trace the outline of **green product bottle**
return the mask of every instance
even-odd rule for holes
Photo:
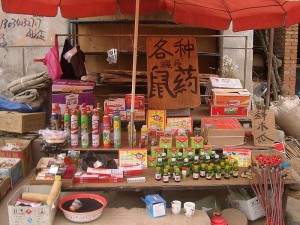
[[[88,129],[89,131],[88,127],[89,127],[88,121],[88,117],[87,112],[85,109],[83,112],[82,110],[81,121],[81,144],[82,148],[88,148],[89,144],[89,136]]]
[[[70,144],[71,142],[71,117],[69,109],[67,103],[66,106],[64,116],[64,130],[67,134],[67,143]]]
[[[226,152],[222,154],[221,161],[224,161],[224,163],[227,158],[228,160],[228,156]]]
[[[181,181],[181,177],[180,170],[179,168],[176,168],[175,173],[175,182],[180,182]]]
[[[79,133],[78,137],[80,141],[81,139],[81,115],[80,106],[78,105],[75,106],[77,116],[78,118],[78,135]]]
[[[225,162],[220,162],[221,171],[221,175],[223,175],[224,177],[225,173]]]
[[[201,164],[200,173],[200,177],[204,178],[205,176],[206,178],[206,164],[204,163]]]
[[[238,178],[239,175],[238,164],[234,164],[233,169],[233,176],[234,178]]]
[[[171,157],[170,168],[170,172],[172,175],[174,179],[174,175],[175,171],[174,168],[176,165],[176,159],[174,156],[172,159]]]
[[[99,114],[99,118],[100,124],[103,123],[103,109],[100,104],[101,103],[97,103],[97,107],[96,107],[98,111]]]
[[[200,158],[199,156],[200,163],[204,163],[204,162],[206,158],[206,156],[204,152],[200,152]]]
[[[216,151],[211,151],[211,153],[210,158],[212,162],[214,162],[216,153],[214,152]]]
[[[188,160],[189,158],[190,170],[192,170],[192,166],[194,158],[193,152],[189,152],[187,156]]]
[[[117,111],[114,112],[113,124],[113,128],[114,138],[113,137],[114,144],[114,148],[117,149],[121,148],[121,119],[119,115],[119,112]]]
[[[163,176],[163,181],[164,183],[168,183],[169,182],[169,178],[168,169],[164,169]]]
[[[216,166],[219,166],[220,164],[219,154],[218,156],[216,153],[214,163]]]
[[[216,166],[215,177],[216,180],[221,180],[221,175],[222,177],[221,170],[221,166]]]
[[[230,179],[230,175],[231,169],[229,165],[226,165],[225,167],[225,171],[224,178],[226,179]]]
[[[209,166],[207,168],[206,174],[206,178],[207,180],[211,180],[213,175],[212,174],[212,168],[213,167]]]
[[[209,166],[211,166],[212,170],[212,176],[214,176],[215,171],[215,167],[214,163],[210,163]]]
[[[210,156],[208,155],[206,155],[204,163],[208,165],[211,163]]]
[[[183,159],[182,152],[178,152],[177,163],[179,169],[182,169],[183,163]]]
[[[186,176],[188,177],[190,174],[190,168],[189,159],[188,158],[184,158],[183,166],[181,166],[186,168]]]
[[[199,156],[195,156],[192,164],[193,166],[197,165],[198,167],[200,165]]]
[[[163,173],[164,165],[163,160],[162,162],[162,158],[158,158],[157,161],[157,167],[158,167],[162,168],[160,169],[161,173]]]
[[[181,173],[181,177],[183,180],[187,178],[187,168],[183,166],[182,169]]]
[[[162,152],[161,157],[163,162],[165,166],[168,164],[167,160],[167,156],[166,152]]]

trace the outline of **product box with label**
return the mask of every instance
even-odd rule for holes
[[[16,201],[22,196],[22,193],[26,192],[44,194],[48,194],[53,186],[45,185],[24,185],[16,191],[14,195],[10,199],[7,204],[8,209],[9,223],[11,225],[19,225],[23,224],[38,225],[52,225],[55,219],[57,208],[58,202],[60,198],[60,192],[57,196],[53,204],[49,206],[48,205],[44,205],[36,207],[20,206],[15,206]]]
[[[231,117],[235,116],[236,117],[247,117],[248,115],[248,106],[217,106],[211,105],[211,116],[218,116],[227,117],[225,116]]]
[[[161,217],[166,215],[166,202],[161,196],[157,194],[152,194],[154,195],[148,195],[144,198],[146,199],[142,199],[146,204],[146,211],[150,216],[154,218]]]
[[[135,96],[134,109],[140,109],[145,110],[145,97],[144,95],[136,94]],[[125,108],[127,109],[131,109],[131,94],[126,94],[125,99]]]
[[[178,129],[182,128],[183,129],[187,132],[192,133],[193,131],[193,121],[191,117],[174,117],[172,118],[167,118],[167,127],[169,127],[173,130],[171,131],[175,131],[176,134],[178,130]],[[188,136],[188,133],[187,134]]]
[[[67,104],[71,110],[77,105],[81,105],[83,103],[90,107],[94,107],[94,96],[95,84],[94,82],[90,82],[78,80],[65,80],[61,79],[63,80],[55,80],[52,86],[52,108],[56,102],[57,103],[58,103],[61,109],[61,113],[63,114],[65,109],[65,105]]]
[[[252,164],[252,159],[251,154],[252,154],[250,149],[243,149],[227,148],[223,148],[223,153],[227,153],[229,159],[233,159],[238,160],[238,166],[241,167],[247,167]]]
[[[111,110],[116,111],[124,111],[125,109],[125,99],[123,98],[109,98],[104,101],[104,111],[107,107]]]
[[[251,93],[246,89],[212,89],[212,105],[217,106],[249,106],[251,102]]]
[[[265,215],[264,210],[258,200],[257,197],[255,197],[248,200],[234,200],[228,199],[228,203],[229,207],[237,209],[241,211],[245,214],[248,219],[252,221],[260,218],[264,216]]]
[[[147,149],[145,148],[132,148],[134,149],[128,148],[122,148],[124,149],[119,149],[119,166],[123,167],[130,166],[142,166],[143,170],[147,168]]]
[[[149,130],[152,126],[156,126],[156,129],[159,131],[164,131],[166,124],[166,110],[153,110],[149,109],[148,111],[147,109],[147,126]]]
[[[137,121],[144,121],[145,119],[145,110],[143,109],[134,109],[134,120]],[[126,112],[126,120],[129,121],[130,121],[131,114],[131,110],[129,109],[127,109]]]
[[[46,117],[46,113],[44,112],[28,113],[23,113],[7,111],[0,111],[0,130],[3,131],[15,133],[26,133],[32,131],[36,131],[40,129],[44,129],[45,127]]]
[[[5,176],[10,177],[11,182],[10,183],[11,187],[13,188],[22,178],[21,160],[20,159],[12,158],[0,158],[0,166],[1,164],[0,173],[0,177],[1,177]]]
[[[33,167],[33,163],[31,146],[31,142],[30,140],[20,139],[0,139],[0,157],[3,158],[17,158],[21,159],[23,177],[26,177],[29,173]]]
[[[201,128],[203,132],[203,136],[206,143],[207,144],[212,145],[223,146],[230,145],[228,146],[240,145],[244,144],[245,135],[245,131],[243,127],[241,125],[236,118],[202,118],[201,121]]]
[[[168,109],[167,112],[167,117],[186,117],[190,116],[191,112],[191,109],[189,108],[182,108],[180,109]]]
[[[3,199],[6,194],[10,188],[10,178],[8,177],[0,177],[0,200]]]

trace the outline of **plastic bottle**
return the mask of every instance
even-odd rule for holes
[[[114,112],[113,126],[114,138],[113,137],[114,143],[114,148],[117,149],[121,148],[121,119],[119,115],[119,112],[117,111]]]
[[[199,165],[193,165],[192,176],[193,180],[198,180],[199,178]]]
[[[212,178],[212,168],[213,167],[209,166],[207,168],[206,174],[206,178],[207,180],[211,180]]]
[[[214,164],[217,166],[221,165],[220,164],[220,161],[219,156],[217,153],[215,156]]]
[[[186,176],[188,177],[190,174],[190,168],[189,159],[188,158],[184,158],[184,160],[182,168],[185,167],[186,171]]]
[[[175,169],[174,167],[176,166],[176,159],[174,156],[172,159],[171,157],[170,167],[170,171],[173,176],[174,179]]]
[[[78,134],[80,134],[78,137],[79,140],[81,140],[81,114],[80,107],[81,106],[77,105],[75,107],[77,115],[78,121]]]
[[[161,167],[156,167],[155,179],[158,181],[160,181],[162,177],[161,172]]]
[[[187,178],[187,168],[183,166],[182,169],[181,173],[181,177],[183,180]]]
[[[231,169],[229,165],[228,165],[226,166],[225,167],[225,171],[224,178],[226,179],[230,179],[230,173]]]
[[[233,176],[234,178],[238,178],[239,175],[238,164],[234,164],[233,169]]]
[[[162,160],[165,166],[168,164],[167,160],[167,156],[166,152],[162,152],[161,156],[162,158]]]
[[[78,132],[79,132],[78,129],[78,121],[77,110],[75,110],[77,109],[73,110],[71,117],[71,146],[74,147],[78,147],[78,135],[79,137]]]
[[[201,165],[200,172],[200,177],[202,177],[202,178],[206,177],[206,164],[202,163]]]
[[[181,177],[180,170],[179,168],[176,168],[175,173],[175,182],[180,182],[181,181]]]
[[[216,180],[221,180],[221,175],[222,177],[221,170],[221,166],[216,166],[215,177]]]
[[[58,119],[57,130],[63,130],[63,119],[61,113],[61,109],[58,103],[56,103],[55,106],[56,111],[58,115]]]
[[[58,120],[58,115],[57,110],[54,106],[54,108],[52,108],[51,118],[50,125],[51,130],[58,130],[58,125],[59,127]]]
[[[99,115],[99,119],[100,123],[103,123],[103,109],[100,104],[101,103],[97,103],[96,109],[98,110]]]
[[[163,181],[164,183],[168,183],[169,182],[169,178],[168,169],[164,169],[163,176]]]
[[[181,169],[183,165],[183,162],[184,158],[183,160],[182,152],[178,152],[177,163],[178,168]]]
[[[148,130],[147,125],[143,125],[141,129],[141,138],[144,142],[146,147],[148,144]]]
[[[88,124],[88,129],[89,143],[93,142],[92,141],[92,114],[93,114],[90,107],[87,107]]]
[[[84,148],[88,148],[89,144],[89,140],[88,125],[89,127],[88,118],[87,111],[85,110],[83,110],[81,116],[81,147]]]
[[[109,148],[110,146],[110,118],[108,114],[108,111],[106,111],[104,112],[103,121],[103,145],[105,148]]]
[[[67,134],[67,141],[69,145],[71,141],[71,117],[70,112],[67,104],[65,110],[64,114],[63,123],[64,130]]]
[[[162,158],[158,158],[157,161],[157,167],[158,167],[162,168],[160,170],[162,174],[164,168],[164,164]]]
[[[99,114],[97,109],[95,109],[93,110],[92,121],[92,147],[96,148],[99,147],[100,143],[100,129]]]

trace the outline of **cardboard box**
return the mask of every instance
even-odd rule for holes
[[[248,115],[248,106],[219,106],[211,105],[210,115],[212,116],[233,117],[233,116],[238,117],[247,117]]]
[[[246,89],[212,89],[212,104],[216,106],[249,106],[251,102],[251,93]]]
[[[147,149],[145,148],[127,148],[129,149],[124,148],[123,149],[119,149],[119,166],[123,167],[130,166],[142,166],[143,170],[147,168]]]
[[[54,221],[56,215],[58,202],[60,198],[60,192],[51,206],[45,205],[37,207],[15,206],[17,199],[21,198],[22,193],[25,192],[37,193],[44,194],[48,194],[53,186],[43,186],[39,185],[37,186],[33,185],[29,186],[30,185],[25,185],[18,189],[15,193],[10,199],[7,204],[8,209],[9,223],[11,225],[23,225],[27,224],[34,225],[52,225]]]
[[[104,101],[104,111],[108,106],[110,110],[119,111],[125,110],[125,99],[123,98],[109,98]]]
[[[167,112],[167,117],[185,117],[190,116],[191,112],[191,109],[189,108],[182,108],[180,109],[168,109]]]
[[[250,149],[243,149],[227,148],[223,148],[223,153],[227,153],[229,159],[233,159],[238,160],[238,167],[248,167],[252,162],[252,156],[251,158],[252,153]]]
[[[46,114],[45,112],[29,113],[23,113],[7,111],[0,111],[0,130],[3,131],[17,133],[26,133],[32,131],[34,131],[45,128]]]
[[[178,131],[178,129],[182,128],[187,132],[192,133],[193,131],[193,121],[191,117],[175,117],[171,118],[167,118],[167,127],[169,127],[173,130],[171,131]],[[188,136],[188,133],[187,134]]]
[[[146,204],[146,211],[150,216],[154,218],[161,217],[166,215],[166,202],[161,196],[157,194],[152,194],[154,195],[147,195],[143,200]]]
[[[241,125],[236,118],[202,118],[201,121],[201,128],[203,132],[203,136],[205,140],[206,144],[213,145],[221,146],[230,145],[228,146],[240,145],[244,144],[245,132],[244,128]]]
[[[56,102],[57,103],[58,103],[61,109],[61,113],[64,114],[65,109],[65,105],[68,104],[69,108],[72,110],[76,105],[80,105],[83,103],[90,107],[94,107],[94,95],[95,83],[93,82],[89,82],[78,80],[65,80],[61,79],[63,80],[55,80],[52,86],[52,108]]]
[[[145,110],[145,97],[144,95],[136,94],[135,96],[134,109],[140,109]],[[126,94],[125,99],[125,106],[126,110],[129,109],[131,109],[131,94]]]
[[[30,172],[33,167],[33,163],[31,146],[31,142],[30,140],[18,139],[0,139],[0,157],[3,158],[17,158],[21,159],[23,177],[26,177]],[[6,144],[15,144],[21,148],[22,149],[16,150],[2,150],[4,146],[8,145]]]
[[[10,188],[10,178],[8,177],[0,177],[3,179],[1,183],[0,184],[0,200],[3,199],[6,194]]]
[[[4,162],[13,164],[13,167],[9,168],[0,168],[0,176],[5,176],[10,177],[10,184],[12,189],[22,178],[21,160],[20,159],[12,158],[0,158],[0,164],[2,164]]]
[[[137,121],[144,121],[145,119],[145,110],[143,109],[134,109],[134,120]],[[126,120],[129,121],[130,121],[131,113],[131,111],[130,110],[126,110]]]
[[[166,124],[166,110],[149,110],[151,109],[147,110],[147,126],[149,130],[151,127],[151,126],[155,125],[158,131],[164,131]]]
[[[248,220],[250,220],[252,221],[260,218],[264,216],[265,214],[265,213],[257,197],[254,197],[254,198],[247,200],[229,200],[228,198],[228,203],[229,207],[237,209],[241,211],[247,216]]]

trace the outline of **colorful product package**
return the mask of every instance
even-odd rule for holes
[[[159,146],[159,147],[164,148],[168,148],[168,149],[172,147],[172,137],[160,137]]]
[[[212,146],[210,145],[204,145],[202,151],[207,155],[211,155],[212,150]]]
[[[243,149],[227,148],[223,148],[223,153],[227,153],[229,159],[234,159],[238,160],[238,166],[241,167],[249,167],[247,166],[251,165],[252,159],[251,154],[251,150],[249,149]]]
[[[147,167],[147,149],[145,148],[132,148],[134,149],[129,148],[125,148],[123,149],[119,149],[119,166],[123,167],[130,166],[136,166],[141,165],[143,169],[146,169]]]
[[[167,118],[167,127],[170,127],[173,131],[176,130],[178,131],[178,129],[182,128],[189,133],[192,133],[193,131],[193,121],[191,117],[175,117],[171,118]]]
[[[157,158],[156,158],[149,156],[148,156],[147,160],[148,158],[148,165],[147,163],[148,167],[156,167],[157,163]]]
[[[166,123],[166,110],[153,110],[149,109],[147,112],[147,126],[149,130],[153,125],[156,126],[157,131],[164,131]]]
[[[160,157],[163,151],[164,153],[164,149],[160,147],[156,146],[151,146],[151,156],[154,158],[158,158],[158,154]]]
[[[184,136],[177,136],[176,139],[176,147],[179,148],[184,148],[188,147],[188,137]]]
[[[187,147],[189,148],[184,148],[183,151],[183,157],[186,158],[187,158],[188,155],[190,151],[191,152],[193,153],[193,158],[195,155],[195,148]]]
[[[176,158],[178,156],[179,148],[173,147],[172,148],[168,148],[167,153],[167,157],[171,158],[173,153],[174,155],[175,153]]]
[[[204,144],[204,138],[200,136],[201,137],[190,137],[190,147],[198,149],[202,149]]]

